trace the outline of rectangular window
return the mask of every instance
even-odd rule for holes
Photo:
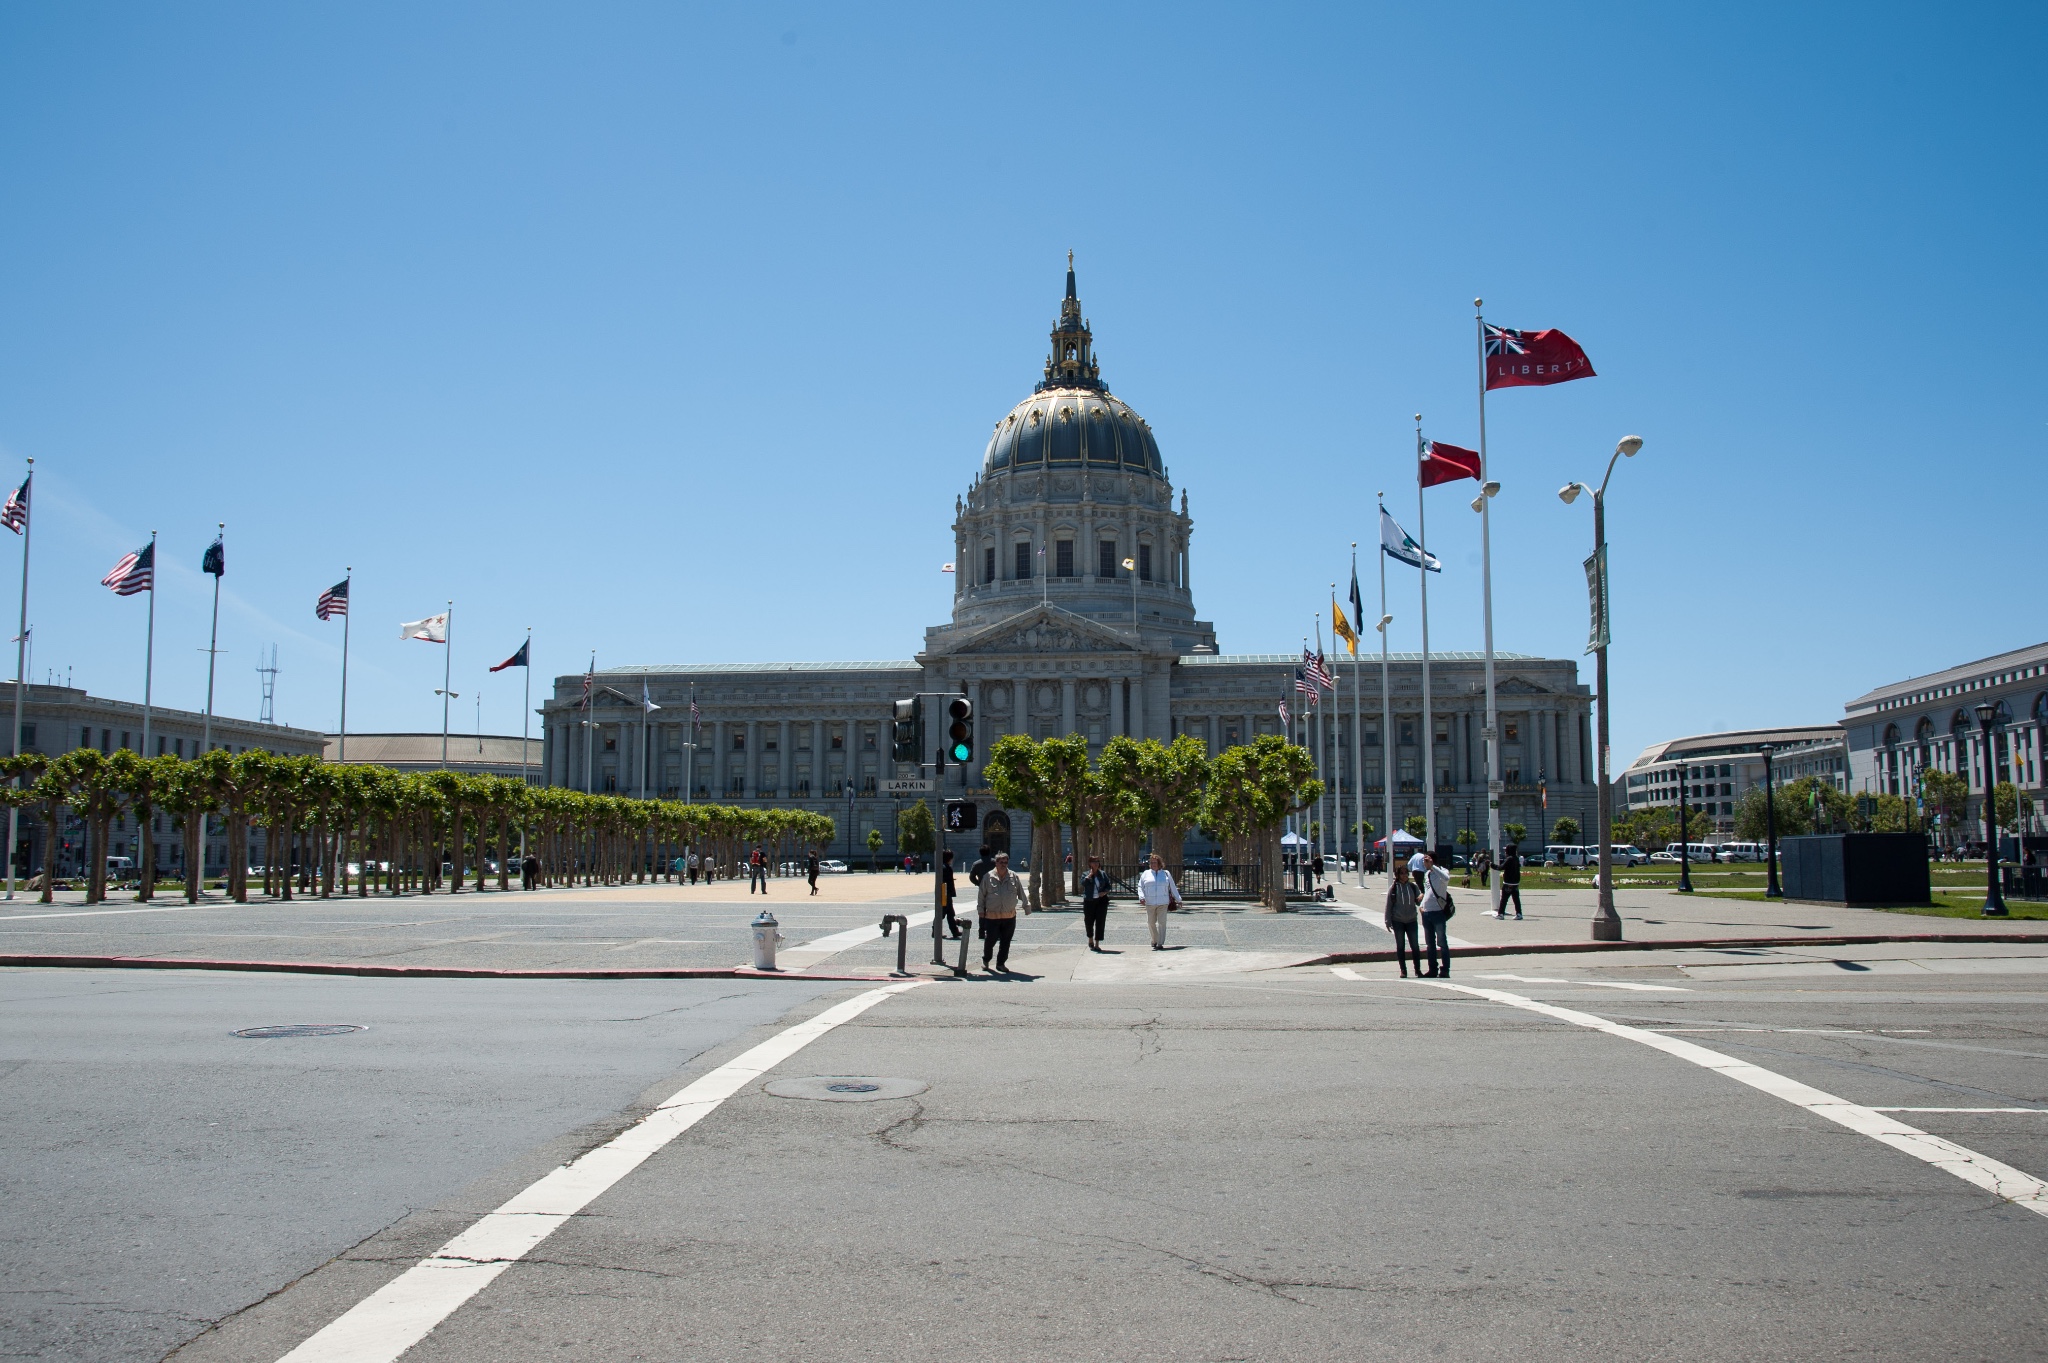
[[[100,733],[100,749],[104,755],[111,751],[112,730],[102,729]]]
[[[744,752],[746,744],[746,733],[742,730],[732,733],[731,751],[738,752]]]
[[[1101,540],[1099,544],[1098,567],[1098,576],[1105,579],[1112,579],[1116,576],[1117,564],[1116,543],[1112,540]]]
[[[607,734],[604,739],[603,746],[603,750],[609,752],[613,752],[617,750],[617,738],[616,734]]]
[[[1399,722],[1398,737],[1399,743],[1403,745],[1413,745],[1416,741],[1416,732],[1414,720],[1403,720]]]
[[[161,756],[166,755],[167,747],[167,741],[165,737],[159,735],[157,739],[157,750],[156,755]]]
[[[861,732],[862,746],[864,752],[874,752],[877,748],[877,730],[875,725],[864,725]]]
[[[1071,539],[1056,540],[1056,576],[1063,578],[1071,578],[1075,576],[1074,543]]]
[[[1241,729],[1236,725],[1227,725],[1224,730],[1224,746],[1236,746],[1242,743]]]
[[[983,579],[984,585],[994,583],[996,575],[996,549],[992,546],[986,546],[984,552],[984,564]]]
[[[1014,580],[1029,580],[1032,576],[1032,545],[1028,542],[1019,542],[1014,547]]]
[[[828,728],[828,747],[833,750],[843,750],[845,746],[845,733],[843,725],[833,725]]]
[[[1504,723],[1504,737],[1506,742],[1519,742],[1519,727],[1517,721],[1509,720]]]
[[[33,749],[36,743],[36,726],[31,723],[22,725],[20,746],[22,750]]]
[[[779,736],[771,731],[768,735],[764,736],[763,751],[768,752],[778,751]]]
[[[1138,549],[1138,575],[1141,581],[1152,581],[1152,546],[1145,544],[1141,544]]]
[[[129,731],[122,731],[119,748],[125,750],[131,747],[130,739],[131,735]]]

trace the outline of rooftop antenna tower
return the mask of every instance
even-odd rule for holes
[[[275,724],[274,711],[274,700],[276,677],[279,670],[276,661],[276,644],[271,644],[267,663],[260,663],[257,670],[261,679],[262,694],[261,698],[260,723]]]

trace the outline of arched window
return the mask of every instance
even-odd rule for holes
[[[1884,735],[1883,743],[1886,748],[1894,748],[1900,743],[1901,735],[1898,724],[1892,723],[1887,725]]]
[[[2033,718],[2038,722],[2048,724],[2048,692],[2043,692],[2036,697],[2032,707]]]
[[[1954,712],[1950,724],[1950,729],[1952,736],[1966,735],[1971,726],[1970,717],[1967,711],[1959,709]]]

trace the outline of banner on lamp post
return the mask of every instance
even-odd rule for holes
[[[1602,544],[1584,563],[1588,586],[1590,613],[1589,641],[1585,652],[1592,653],[1605,649],[1610,643],[1607,585],[1606,545]]]

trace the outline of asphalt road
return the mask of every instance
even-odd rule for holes
[[[490,1174],[521,1180],[617,1130],[640,1099],[700,1054],[832,987],[808,982],[686,981],[649,982],[366,980],[276,975],[0,970],[0,1356],[88,1363],[154,1359],[423,1206],[465,1206],[465,1190]],[[299,1023],[353,1023],[367,1030],[342,1035],[255,1040],[231,1035],[240,1028]]]
[[[929,1086],[871,1102],[780,1097],[750,1082],[518,1260],[404,1356],[411,1363],[524,1359],[1327,1359],[1331,1358],[2016,1359],[2048,1354],[2048,1218],[1803,1107],[1632,1040],[1435,986],[1313,968],[1166,981],[932,983],[887,1000],[816,1040],[766,1077],[867,1076]],[[1691,979],[1670,966],[1582,968],[1524,959],[1477,966],[1454,981],[1678,1036],[1854,1103],[1886,1108],[2023,1109],[1898,1113],[1899,1118],[2036,1176],[2048,1171],[2048,976],[1989,972],[1909,976],[1853,970],[1783,980]],[[180,1362],[277,1359],[496,1205],[476,1198],[417,1212],[184,1349]],[[738,1039],[700,1059],[685,1078],[735,1054]]]

